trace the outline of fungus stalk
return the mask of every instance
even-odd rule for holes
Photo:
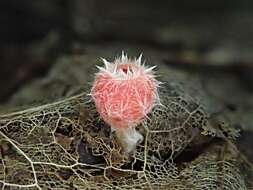
[[[147,68],[141,61],[141,56],[137,59],[130,59],[123,52],[121,57],[117,58],[112,63],[102,58],[105,67],[98,67],[99,71],[96,75],[91,92],[92,99],[94,100],[97,110],[105,122],[111,126],[112,131],[115,131],[117,137],[123,148],[126,153],[129,153],[135,150],[137,144],[143,140],[143,136],[136,130],[136,126],[141,123],[156,104],[159,103],[159,98],[157,90],[159,83],[155,78],[153,69],[155,66]]]

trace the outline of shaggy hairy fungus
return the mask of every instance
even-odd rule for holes
[[[159,83],[155,78],[153,69],[156,66],[148,68],[141,63],[141,56],[137,59],[130,59],[123,52],[121,57],[115,59],[113,63],[111,63],[104,59],[102,59],[104,63],[104,67],[98,67],[99,71],[96,75],[91,92],[92,98],[95,102],[96,108],[103,120],[111,126],[112,131],[115,131],[117,136],[123,147],[125,152],[128,153],[132,152],[135,148],[138,142],[142,141],[143,137],[135,128],[138,124],[140,124],[147,115],[158,102],[159,104],[159,98],[157,90]]]

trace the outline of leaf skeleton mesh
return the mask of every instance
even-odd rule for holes
[[[174,159],[197,137],[202,126],[207,121],[207,116],[203,109],[191,99],[176,92],[167,87],[168,91],[161,92],[161,99],[163,106],[156,107],[153,111],[138,129],[144,136],[143,142],[137,146],[136,150],[130,157],[124,156],[122,149],[111,129],[99,116],[93,103],[86,98],[85,94],[81,94],[52,103],[0,116],[0,188],[5,189],[86,189],[170,189],[174,190],[189,189],[213,189],[221,187],[225,189],[247,189],[242,175],[233,160],[224,160],[217,162],[206,154],[199,156],[195,159],[182,165],[175,163]]]

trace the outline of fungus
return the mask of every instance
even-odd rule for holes
[[[115,131],[117,137],[123,148],[126,153],[130,153],[135,149],[137,144],[143,140],[143,136],[136,130],[136,126],[142,122],[155,105],[159,104],[159,98],[157,90],[159,83],[155,78],[154,71],[155,66],[151,67],[147,67],[141,62],[142,55],[140,55],[138,59],[134,58],[135,59],[128,58],[123,51],[121,57],[117,58],[111,63],[104,59],[102,59],[105,67],[98,67],[99,71],[96,75],[91,92],[92,99],[94,100],[97,110],[105,122],[111,126],[112,131]]]

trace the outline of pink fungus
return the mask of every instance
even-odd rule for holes
[[[141,63],[141,56],[137,59],[130,59],[122,52],[122,56],[111,63],[102,58],[105,67],[98,67],[99,71],[96,75],[91,92],[92,97],[95,103],[97,110],[104,121],[110,125],[113,131],[115,131],[125,150],[128,153],[135,149],[137,143],[143,139],[142,135],[134,129],[136,126],[141,123],[146,116],[159,101],[157,90],[159,83],[155,78],[154,75],[153,67],[148,68]]]

